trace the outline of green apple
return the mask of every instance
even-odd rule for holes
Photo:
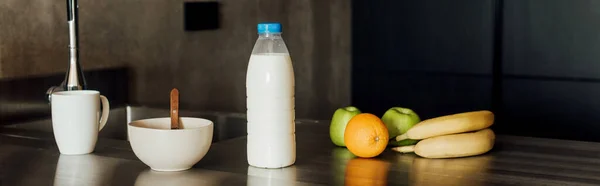
[[[356,115],[360,114],[362,112],[357,108],[352,106],[348,106],[346,107],[340,108],[335,111],[330,125],[330,137],[332,141],[335,145],[345,147],[344,140],[344,134],[346,126],[349,120]]]
[[[418,115],[412,110],[407,108],[397,107],[393,107],[386,111],[382,118],[382,120],[386,126],[388,130],[390,140],[393,139],[397,136],[405,133],[412,127],[416,124],[421,121]],[[417,140],[412,140],[405,140],[399,141],[391,140],[389,145],[396,146],[400,146],[411,145],[416,144]]]

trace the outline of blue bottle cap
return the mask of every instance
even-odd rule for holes
[[[281,24],[277,22],[266,22],[264,23],[260,23],[257,25],[257,29],[259,34],[266,33],[281,33]]]

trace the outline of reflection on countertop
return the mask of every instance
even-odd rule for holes
[[[0,185],[58,185],[76,186],[85,185],[93,186],[100,185],[132,185],[135,177],[139,172],[145,168],[145,165],[133,160],[102,156],[93,154],[71,156],[58,154],[54,149],[36,148],[28,145],[36,140],[28,140],[19,142],[20,146],[13,143],[6,143],[6,141],[16,142],[4,138],[0,138],[4,142],[0,142]]]
[[[165,172],[155,171],[148,168],[140,173],[137,177],[135,181],[135,186],[165,186],[169,185],[186,186],[195,186],[199,185],[214,186],[224,185],[223,183],[237,175],[229,173],[208,170],[196,169],[192,169],[184,171],[172,172]]]
[[[251,166],[248,166],[248,170],[247,186],[275,186],[280,185],[295,186],[297,185],[295,181],[297,177],[296,167],[293,165],[291,166],[274,169],[259,168]]]
[[[145,166],[132,162],[132,160],[125,160],[116,158],[99,156],[94,154],[88,154],[86,155],[59,155],[54,178],[54,185],[80,186],[81,185],[93,186],[108,185],[113,185],[117,184],[122,185],[126,183],[131,183],[132,179],[130,176],[135,175],[135,173],[146,167]]]

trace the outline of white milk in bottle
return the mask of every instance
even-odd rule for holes
[[[295,129],[295,124],[294,75],[292,63],[288,50],[281,36],[281,25],[278,23],[261,23],[257,25],[259,35],[250,57],[247,71],[246,84],[247,106],[247,156],[249,165],[262,168],[279,168],[288,166],[294,164],[296,156]]]

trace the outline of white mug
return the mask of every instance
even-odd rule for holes
[[[99,131],[105,126],[109,115],[109,102],[106,97],[101,95],[98,91],[90,90],[76,90],[74,91],[64,91],[52,93],[51,100],[52,123],[54,135],[57,145],[61,154],[72,155],[86,154],[90,153],[94,150]],[[102,103],[102,111],[100,115],[100,103]]]

